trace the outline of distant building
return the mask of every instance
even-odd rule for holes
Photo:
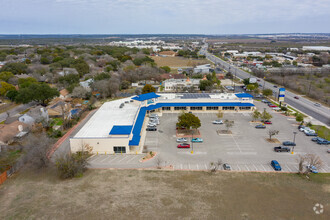
[[[189,79],[170,79],[163,81],[162,86],[163,84],[164,90],[165,92],[176,91],[182,91],[186,89],[190,91],[193,90],[197,91],[198,89],[199,91],[199,85],[200,79],[191,79],[187,78]]]
[[[94,79],[90,78],[92,79],[89,79],[85,81],[79,83],[80,85],[81,86],[86,89],[90,89],[90,85],[94,82]]]
[[[303,46],[302,50],[307,51],[305,50],[310,51],[330,51],[330,47],[322,46]]]
[[[227,50],[226,53],[233,54],[239,53],[239,51],[237,50]]]
[[[203,64],[205,65],[200,65],[195,67],[193,71],[194,74],[205,74],[209,73],[211,69],[211,65],[209,64]]]

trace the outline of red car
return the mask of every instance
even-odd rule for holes
[[[269,106],[269,107],[274,108],[278,106],[272,104],[270,105]]]
[[[299,97],[298,96],[294,96],[295,99],[299,99]]]
[[[270,121],[265,121],[264,124],[272,124],[272,122]]]
[[[179,148],[190,148],[190,144],[184,143],[180,144],[176,147]]]

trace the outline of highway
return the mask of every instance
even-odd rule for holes
[[[304,113],[325,124],[330,126],[330,109],[327,107],[322,105],[318,107],[314,105],[315,103],[303,97],[293,93],[286,90],[285,93],[285,102],[295,108]],[[242,70],[235,66],[230,64],[215,56],[207,51],[208,45],[206,42],[201,49],[199,54],[205,55],[207,59],[220,66],[226,70],[231,72],[233,74],[242,79],[253,77],[252,75]],[[261,89],[271,89],[274,94],[278,94],[280,88],[275,88],[273,84],[263,80],[264,79],[258,79],[260,84],[265,87]],[[295,95],[299,97],[299,99],[294,99]]]

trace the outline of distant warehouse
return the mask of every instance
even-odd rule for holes
[[[194,113],[215,113],[221,110],[225,112],[250,112],[254,110],[253,97],[249,94],[244,93],[200,94],[192,93],[180,94],[176,93],[164,94],[148,93],[133,97],[104,103],[100,108],[70,141],[71,152],[79,151],[87,145],[91,147],[93,153],[105,154],[122,153],[141,153],[143,148],[146,132],[147,120],[146,115],[154,111],[161,116],[163,112],[168,113],[179,113],[183,111],[190,111]]]

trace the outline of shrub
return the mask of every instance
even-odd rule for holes
[[[88,162],[87,160],[89,156],[90,156],[88,152],[81,151],[70,155],[65,155],[56,159],[56,166],[59,173],[60,177],[64,179],[82,176],[85,171],[87,170]]]

